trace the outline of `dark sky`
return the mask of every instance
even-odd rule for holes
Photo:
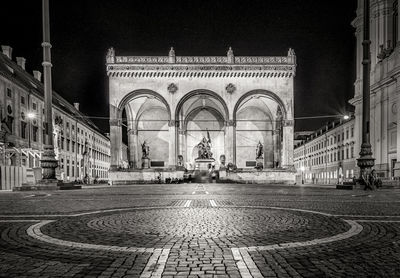
[[[298,63],[295,81],[295,117],[345,113],[347,100],[354,95],[353,84],[355,77],[355,42],[354,31],[350,23],[355,18],[356,0],[290,0],[236,1],[150,1],[116,0],[102,1],[98,0],[64,1],[50,0],[51,35],[53,70],[53,88],[70,102],[80,102],[82,111],[90,116],[108,116],[108,97],[107,80],[105,72],[105,51],[111,46],[115,47],[117,55],[167,55],[170,46],[174,46],[177,55],[226,55],[227,47],[232,46],[235,55],[242,56],[285,56],[289,47],[295,48]],[[24,56],[27,60],[27,71],[42,69],[41,65],[42,53],[41,0],[20,1],[15,0],[2,2],[1,29],[0,44],[13,46],[13,56]],[[296,121],[296,130],[313,130],[325,123],[328,119]],[[108,120],[94,120],[105,133],[109,129]]]

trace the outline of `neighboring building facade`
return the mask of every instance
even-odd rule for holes
[[[370,11],[371,19],[370,23],[371,55],[370,101],[371,105],[370,128],[370,140],[375,161],[375,168],[379,176],[384,179],[391,179],[400,176],[400,105],[399,101],[400,87],[400,29],[398,17],[399,13],[399,4],[397,0],[371,0],[370,5]],[[349,102],[355,106],[355,124],[356,147],[357,158],[360,149],[362,136],[361,132],[362,120],[362,61],[363,21],[363,1],[358,0],[357,18],[351,23],[356,29],[355,35],[357,41],[355,95]]]
[[[12,49],[8,46],[2,46],[2,52],[0,56],[0,84],[1,152],[0,165],[6,165],[19,166],[31,168],[40,167],[40,159],[43,148],[44,126],[44,101],[43,85],[41,81],[41,75],[40,71],[34,71],[34,77],[25,71],[25,59],[21,57],[16,57],[17,63],[12,60]],[[107,180],[110,161],[110,140],[99,131],[97,127],[80,112],[78,103],[72,105],[53,91],[53,118],[54,132],[53,132],[56,157],[59,161],[58,173],[60,178],[66,181],[83,180],[85,177],[91,181],[96,178],[100,180]]]
[[[235,164],[240,169],[253,169],[256,164],[256,147],[260,141],[264,147],[262,161],[264,168],[281,173],[290,173],[293,169],[293,81],[295,73],[296,63],[294,51],[290,49],[287,56],[279,57],[235,57],[231,48],[225,56],[201,57],[185,56],[175,56],[175,51],[171,49],[168,56],[116,56],[112,47],[107,54],[107,73],[109,77],[111,157],[111,175],[120,180],[136,180],[145,179],[143,172],[148,173],[148,169],[142,169],[142,145],[145,141],[150,148],[150,169],[173,170],[180,165],[193,170],[198,153],[197,146],[204,136],[211,140],[211,148],[217,169],[223,161]],[[121,144],[123,136],[127,136],[128,168],[124,166],[125,151]],[[124,125],[127,127],[127,135],[122,134]]]
[[[323,128],[315,132],[305,140],[295,145],[294,152],[294,162],[296,170],[296,183],[334,184],[341,183],[346,179],[351,179],[355,176],[358,176],[358,170],[355,159],[359,156],[355,151],[357,149],[355,139],[355,119],[351,118],[350,120],[338,121],[330,123]]]

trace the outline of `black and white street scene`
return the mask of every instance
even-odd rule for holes
[[[195,277],[224,278],[299,277],[400,277],[400,28],[398,0],[349,0],[327,1],[310,0],[216,1],[141,1],[131,0],[95,1],[15,0],[2,3],[0,46],[0,277],[79,277],[152,278]]]

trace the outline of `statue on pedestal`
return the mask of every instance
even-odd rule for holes
[[[259,141],[256,148],[256,169],[261,170],[264,168],[263,155],[263,146],[261,142]]]
[[[257,143],[256,152],[256,159],[264,158],[263,157],[263,146],[261,142],[259,141],[258,145]]]
[[[207,131],[207,137],[209,138],[203,137],[203,138],[197,146],[198,148],[198,159],[211,159],[213,154],[211,151],[211,141],[210,136],[208,130]]]
[[[149,151],[150,149],[145,140],[141,146],[142,146],[142,158],[149,158]]]

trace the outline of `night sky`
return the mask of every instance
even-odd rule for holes
[[[105,55],[108,48],[113,45],[117,55],[167,55],[170,47],[175,47],[176,55],[201,56],[224,56],[231,45],[236,56],[285,56],[289,47],[294,48],[297,56],[297,73],[295,79],[295,117],[340,114],[351,108],[346,103],[354,94],[353,84],[355,79],[355,37],[351,21],[355,18],[356,0],[294,0],[234,1],[140,1],[124,0],[96,1],[92,0],[72,1],[60,1],[50,0],[51,35],[53,71],[53,89],[70,102],[80,102],[82,111],[89,116],[98,117],[108,117],[108,89],[105,68]],[[10,45],[13,49],[13,57],[20,56],[27,58],[27,71],[41,69],[42,51],[41,0],[21,1],[15,0],[2,2],[1,28],[0,45]],[[296,121],[296,130],[313,130],[325,123],[328,119]],[[108,119],[92,119],[105,133],[109,130]]]

